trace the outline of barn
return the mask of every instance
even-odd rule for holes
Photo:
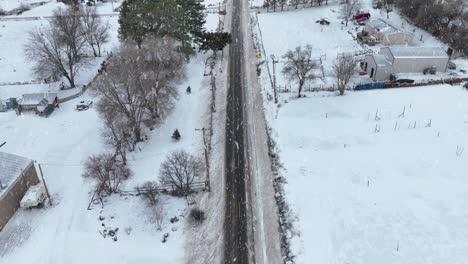
[[[409,32],[406,32],[389,23],[384,20],[379,18],[380,19],[375,19],[371,20],[366,23],[364,31],[366,32],[376,40],[376,42],[385,45],[411,45],[413,42],[414,36],[415,35]]]
[[[20,205],[20,202],[24,195],[31,186],[39,183],[38,175],[32,160],[22,157],[2,152],[0,152],[0,232],[14,214]]]
[[[433,67],[440,72],[446,72],[449,58],[445,50],[439,47],[413,47],[392,46],[380,48],[379,54],[367,55],[361,68],[375,81],[380,81],[389,80],[391,74],[408,73],[422,73],[425,69]]]

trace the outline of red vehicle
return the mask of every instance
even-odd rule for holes
[[[360,13],[354,16],[354,20],[359,23],[360,22],[362,22],[366,20],[369,20],[371,16],[370,13]]]

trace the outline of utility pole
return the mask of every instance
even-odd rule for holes
[[[216,98],[215,93],[216,95],[216,82],[215,77],[212,73],[211,76],[211,93],[212,99],[211,106],[211,110],[213,113],[216,112],[216,107],[215,102]]]
[[[201,129],[203,136],[204,152],[205,160],[206,178],[207,191],[209,192],[211,191],[210,178],[209,158],[208,155],[208,146],[206,140],[205,133],[205,129],[204,127],[200,129],[194,129],[198,131],[200,131]]]
[[[275,65],[275,64],[279,62],[278,60],[274,60],[276,59],[274,55],[272,53],[270,56],[272,60],[273,68],[273,85],[274,99],[274,103],[277,104],[278,102],[277,92],[276,83]]]
[[[43,172],[40,164],[38,164],[41,176],[41,178],[45,188],[47,196],[49,200],[49,206],[52,206],[52,200],[48,190],[47,185],[45,181],[43,176]]]

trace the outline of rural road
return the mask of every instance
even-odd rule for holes
[[[233,40],[229,48],[229,59],[228,70],[229,78],[227,98],[226,120],[225,167],[226,174],[225,178],[226,198],[224,233],[224,263],[229,264],[240,263],[245,264],[249,263],[249,255],[247,233],[248,224],[247,217],[246,175],[245,164],[244,133],[244,112],[243,93],[244,86],[243,69],[242,65],[243,61],[243,36],[241,30],[241,22],[242,0],[233,0],[232,11],[232,27],[231,32]]]
[[[268,138],[260,83],[256,72],[257,64],[257,59],[252,37],[250,12],[248,0],[228,0],[231,4],[232,21],[231,26],[232,42],[229,49],[227,107],[226,112],[225,173],[226,201],[224,231],[224,264],[283,264],[283,255],[281,245],[278,211],[273,184],[273,176],[269,154]]]

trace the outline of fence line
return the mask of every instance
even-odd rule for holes
[[[79,97],[84,94],[87,90],[96,80],[100,75],[101,74],[96,74],[93,78],[88,84],[84,85],[83,86],[81,90],[77,93],[63,98],[59,98],[58,103],[63,103]],[[112,54],[109,54],[105,59],[108,63],[112,57]]]
[[[285,4],[283,8],[283,10],[280,5],[276,6],[276,10],[275,12],[273,7],[269,7],[269,8],[261,6],[256,6],[249,8],[252,10],[258,13],[274,13],[292,11],[306,9],[318,7],[325,6],[325,4],[320,5],[309,3],[298,3],[297,6],[294,4]],[[334,1],[330,0],[329,0],[329,4],[330,4]]]

